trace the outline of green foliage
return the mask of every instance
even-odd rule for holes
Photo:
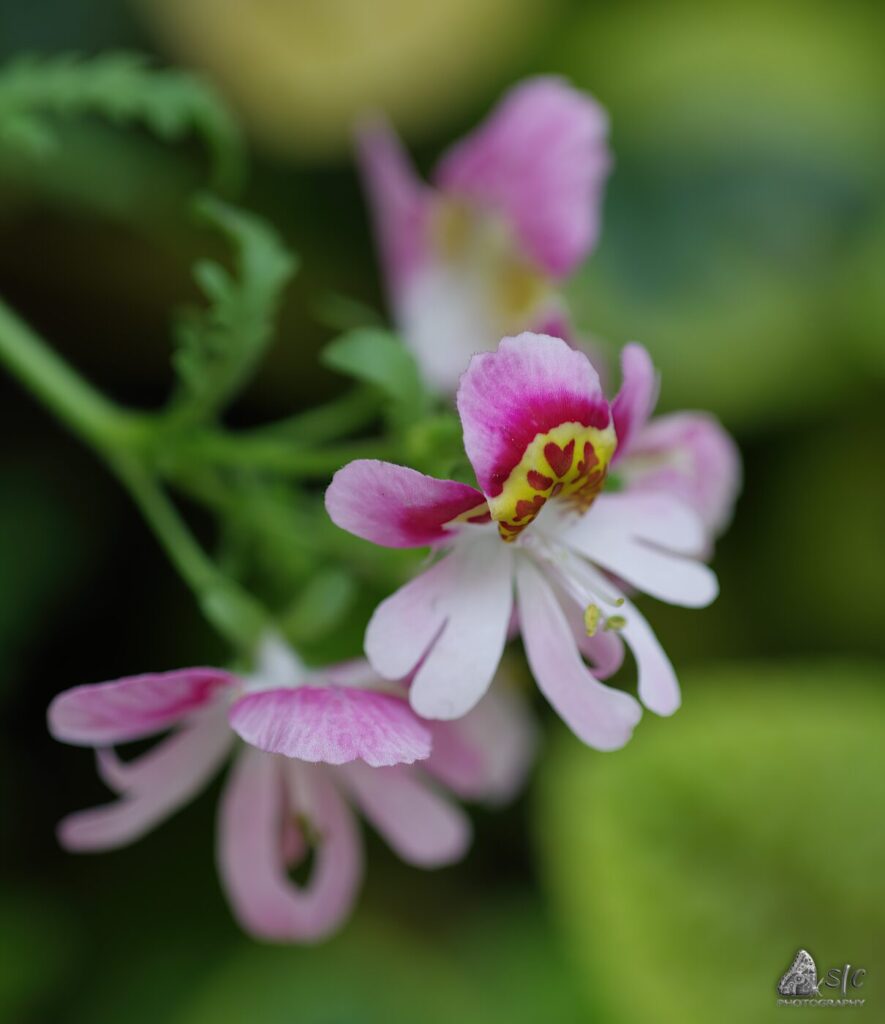
[[[328,635],[353,606],[357,593],[357,585],[353,576],[341,567],[320,568],[307,582],[289,609],[285,612],[280,621],[281,630],[286,637],[299,647],[312,644]]]
[[[257,365],[272,336],[273,325],[283,289],[296,269],[296,262],[273,230],[263,220],[210,196],[203,196],[198,200],[196,211],[201,220],[221,231],[236,250],[236,273],[232,274],[217,262],[205,260],[195,265],[195,277],[208,302],[206,308],[188,311],[177,323],[174,365],[182,386],[178,400],[189,412],[205,416],[217,411],[246,381]]]
[[[366,327],[349,331],[326,346],[321,357],[324,364],[337,371],[377,387],[389,400],[389,415],[396,423],[407,423],[417,419],[428,407],[428,398],[414,357],[396,335],[381,329]]]
[[[365,913],[331,941],[314,948],[293,949],[244,946],[214,970],[170,1018],[176,1024],[223,1024],[248,1020],[271,1024],[445,1024],[457,1021],[466,1024],[534,1024],[546,1020],[560,1024],[579,1024],[589,1017],[546,923],[534,904],[486,905],[479,910],[465,907],[456,936],[444,937],[445,927],[414,929],[380,923]]]
[[[12,885],[11,881],[0,892],[0,1020],[11,1022],[38,1018],[24,1015],[42,1005],[49,989],[70,985],[70,965],[74,936],[73,924],[55,902],[50,901],[44,892]]]
[[[444,1024],[457,1019],[478,1024],[484,1019],[477,1004],[480,993],[466,976],[415,935],[404,936],[391,929],[355,924],[329,942],[315,948],[292,949],[244,946],[222,966],[179,1012],[168,1016],[178,1024],[223,1024],[252,1020],[268,1024],[327,1024],[358,1021],[362,1024],[411,1024],[419,1020],[428,1024]]]
[[[882,669],[840,663],[825,665],[749,665],[694,673],[687,681],[685,706],[673,720],[645,720],[628,748],[613,755],[595,754],[564,734],[544,766],[540,803],[540,845],[547,880],[588,990],[611,1022],[779,1021],[775,985],[800,945],[809,949],[824,969],[849,962],[870,968],[885,937],[885,887],[880,868],[885,851],[885,833],[878,810],[885,794],[885,695]],[[871,971],[863,996],[879,1001],[883,980]]]
[[[223,192],[236,187],[242,175],[243,156],[239,131],[228,110],[207,85],[189,73],[152,68],[144,57],[128,53],[109,53],[89,59],[70,54],[50,57],[23,56],[11,62],[0,73],[0,143],[41,156],[55,149],[53,118],[88,115],[96,115],[121,125],[142,125],[165,141],[174,141],[194,133],[203,139],[213,162],[213,185]]]

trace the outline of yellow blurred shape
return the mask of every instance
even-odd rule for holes
[[[207,72],[243,117],[256,138],[278,153],[324,157],[347,149],[353,120],[368,108],[385,109],[406,133],[420,134],[507,72],[549,17],[557,12],[562,0],[270,0],[136,0],[165,46],[182,60]]]

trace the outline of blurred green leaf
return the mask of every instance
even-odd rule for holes
[[[389,398],[392,418],[399,422],[409,422],[419,417],[427,406],[427,397],[417,365],[412,355],[399,338],[385,330],[373,328],[356,328],[336,339],[325,347],[320,355],[323,364],[339,372],[376,386]]]
[[[368,327],[383,328],[384,320],[377,310],[361,301],[335,291],[326,291],[317,296],[312,305],[314,316],[320,323],[334,330],[343,331]]]
[[[243,152],[239,131],[229,112],[210,87],[189,73],[151,68],[145,57],[129,53],[111,52],[88,59],[72,53],[43,57],[30,55],[17,58],[0,71],[0,142],[43,157],[55,147],[51,117],[98,115],[120,124],[140,123],[164,140],[173,141],[195,132],[203,138],[212,157],[215,186],[222,192],[236,187],[242,175]]]
[[[885,655],[885,631],[882,626],[882,589],[885,576],[885,546],[881,543],[885,516],[885,475],[880,471],[884,432],[881,410],[875,409],[810,427],[771,450],[768,461],[757,476],[764,499],[764,528],[756,532],[753,551],[757,563],[766,567],[765,587],[771,606],[780,609],[778,616],[762,624],[770,643],[788,644],[799,650],[839,650]],[[735,582],[743,591],[743,601],[752,600],[760,582],[756,576],[739,575]]]
[[[71,924],[56,905],[50,905],[42,894],[20,888],[5,888],[0,894],[0,1020],[11,1022],[38,1018],[24,1015],[36,1011],[55,987],[70,983],[68,976],[74,938]]]
[[[178,320],[176,332],[177,347],[172,361],[184,388],[177,403],[191,415],[205,416],[219,408],[242,386],[253,372],[272,337],[273,326],[283,289],[296,269],[296,262],[271,227],[259,218],[210,196],[202,196],[196,206],[197,215],[206,223],[220,230],[235,248],[237,260],[236,277],[215,261],[200,261],[193,272],[208,302],[204,309],[190,311]]]
[[[357,595],[357,585],[353,576],[343,568],[332,567],[318,570],[308,581],[290,607],[280,619],[280,627],[285,636],[297,646],[313,643],[328,635],[352,608]]]
[[[487,1020],[509,1024],[538,1024],[545,1021],[555,1024],[583,1024],[596,1019],[561,941],[540,899],[524,897],[494,904],[486,900],[478,903],[476,911],[463,921],[463,930],[449,942],[453,954],[469,975],[480,978],[484,995],[492,1004]]]
[[[215,973],[182,1011],[167,1018],[175,1024],[230,1024],[254,1021],[264,1024],[413,1024],[449,1024],[456,1019],[466,1024],[486,1022],[474,982],[415,934],[398,934],[393,928],[357,922],[327,943],[314,948],[245,946]]]
[[[800,946],[809,949],[823,969],[848,962],[871,969],[863,995],[873,1003],[885,990],[875,954],[885,939],[885,880],[880,869],[885,851],[885,831],[879,811],[885,791],[885,671],[877,667],[837,663],[808,665],[751,664],[693,673],[687,681],[685,706],[674,719],[645,722],[626,750],[601,756],[563,734],[546,765],[540,790],[539,841],[547,882],[589,992],[605,1009],[604,1020],[615,1022],[778,1021],[776,984]]]

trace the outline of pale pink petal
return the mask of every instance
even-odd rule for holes
[[[601,750],[612,750],[624,746],[641,716],[641,710],[636,700],[630,695],[606,686],[595,679],[582,660],[565,616],[550,585],[535,566],[527,560],[522,560],[517,567],[517,587],[524,641],[529,664],[541,690],[562,718],[582,741]]]
[[[635,606],[618,587],[613,579],[585,563],[585,573],[592,589],[597,593],[605,596],[602,606],[603,616],[616,616],[621,620],[617,628],[618,634],[630,649],[637,666],[639,698],[648,708],[658,714],[669,715],[676,711],[680,704],[680,694],[678,682],[673,666],[647,622]]]
[[[475,509],[475,521],[489,521],[484,498],[480,492],[466,484],[436,479],[408,468],[376,460],[356,460],[337,471],[326,492],[326,509],[336,525],[359,537],[387,547],[423,547],[451,539],[452,533],[444,527],[453,520]]]
[[[509,222],[525,254],[549,274],[557,278],[568,274],[584,259],[596,241],[599,232],[602,192],[612,162],[607,145],[608,121],[605,112],[593,99],[556,77],[536,77],[517,86],[507,94],[485,122],[448,152],[439,164],[434,180],[447,195],[467,200],[473,207],[498,213]]]
[[[431,757],[421,766],[463,799],[484,801],[497,806],[510,801],[522,787],[534,757],[537,746],[537,727],[526,700],[510,688],[496,682],[488,693],[471,712],[456,721],[432,723],[433,747]]]
[[[458,572],[458,561],[448,554],[384,600],[375,610],[368,624],[365,637],[365,654],[373,667],[384,679],[399,680],[410,674],[439,634],[447,618],[449,605],[457,599],[459,587]]]
[[[690,607],[705,607],[718,596],[718,582],[713,571],[694,557],[682,555],[685,549],[695,553],[703,542],[703,524],[686,505],[665,495],[639,495],[624,493],[602,497],[580,521],[573,522],[560,536],[561,541],[592,561],[638,589],[668,603]]]
[[[421,779],[420,772],[413,768],[397,767],[372,769],[356,763],[338,771],[365,816],[395,852],[407,863],[427,868],[449,864],[461,859],[470,843],[471,827],[466,814],[454,803],[435,790],[429,782]]]
[[[524,333],[514,338],[504,338],[495,352],[482,353],[473,357],[458,389],[457,404],[463,427],[465,448],[480,486],[487,496],[496,497],[533,439],[560,424],[574,422],[601,429],[610,423],[609,407],[602,394],[597,373],[584,354],[573,349],[560,338]]]
[[[638,675],[638,692],[642,703],[658,715],[671,715],[679,708],[681,701],[679,686],[673,666],[646,620],[631,602],[625,598],[623,606],[617,610],[627,624],[619,632],[630,649],[636,662]]]
[[[613,401],[611,407],[618,443],[613,462],[617,461],[627,455],[637,436],[647,422],[656,404],[659,388],[659,380],[650,356],[644,347],[636,343],[630,343],[623,348],[621,355],[622,382],[620,391]]]
[[[616,539],[610,535],[587,546],[587,555],[597,564],[640,591],[670,604],[696,608],[707,607],[717,596],[719,591],[717,577],[709,567],[694,559],[667,553],[624,535]]]
[[[670,493],[688,503],[702,519],[708,531],[715,536],[722,532],[730,520],[735,500],[741,485],[741,458],[735,442],[715,418],[703,413],[682,412],[659,417],[651,421],[636,437],[629,455],[620,468],[630,489]]]
[[[391,300],[395,306],[399,304],[403,290],[427,258],[427,220],[433,191],[418,178],[408,156],[394,130],[384,118],[376,117],[363,123],[357,134],[357,155],[366,197],[370,207],[375,236]]]
[[[230,724],[242,739],[261,750],[314,763],[341,764],[360,759],[373,766],[388,766],[429,757],[431,746],[430,730],[415,716],[404,697],[332,685],[323,687],[308,686],[260,691],[247,694],[234,703],[230,710]]]
[[[362,875],[362,848],[352,813],[339,795],[327,768],[304,765],[248,748],[239,756],[222,798],[219,821],[218,854],[219,871],[235,915],[243,927],[258,937],[278,941],[310,942],[324,938],[340,925],[353,905]],[[311,877],[304,887],[289,879],[287,857],[306,847],[286,839],[285,827],[298,816],[306,817],[318,839]],[[296,789],[300,797],[296,802],[291,795]]]
[[[140,675],[104,683],[80,686],[63,692],[51,702],[48,712],[48,726],[52,735],[63,742],[87,746],[103,746],[121,743],[160,732],[210,702],[219,689],[230,685],[236,680],[230,674],[213,668],[190,668],[165,673]]]
[[[229,751],[233,737],[222,714],[213,712],[196,716],[192,722],[145,754],[131,762],[122,762],[110,751],[99,751],[99,772],[111,788],[120,793],[122,798],[110,804],[75,813],[63,819],[58,828],[59,841],[68,850],[82,852],[110,849],[135,841],[197,795],[215,774]]]
[[[575,601],[563,594],[558,588],[554,587],[559,605],[565,615],[580,653],[590,663],[591,671],[596,678],[602,680],[609,678],[622,666],[625,655],[625,648],[622,640],[617,632],[600,629],[592,636],[587,635],[584,619],[584,609],[580,608]]]
[[[397,310],[397,320],[405,342],[413,353],[427,382],[435,391],[448,395],[455,393],[460,378],[474,352],[491,350],[507,330],[507,322],[491,270],[476,259],[464,257],[454,259],[438,258],[430,261],[409,283],[403,294]]]
[[[410,690],[410,700],[415,711],[424,718],[449,719],[461,717],[476,704],[487,690],[501,659],[512,609],[512,549],[490,532],[482,536],[461,541],[447,558],[447,568],[454,583],[443,592],[440,609],[444,618],[444,626],[415,673]]]
[[[704,546],[705,530],[697,514],[681,498],[666,493],[640,490],[600,495],[584,516],[565,518],[558,538],[565,544],[583,553],[588,552],[600,537],[617,539],[625,534],[677,554],[694,555]]]

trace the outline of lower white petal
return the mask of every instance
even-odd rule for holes
[[[445,600],[445,626],[416,673],[411,686],[410,697],[414,710],[423,717],[435,719],[453,719],[466,714],[486,692],[498,666],[506,640],[512,607],[512,551],[493,532],[460,542],[447,558],[455,585],[447,590]]]
[[[530,666],[541,690],[563,719],[581,740],[600,750],[616,750],[627,742],[641,716],[641,707],[631,695],[604,685],[594,678],[583,661],[565,615],[550,584],[535,565],[525,558],[517,563],[517,587],[522,633]]]

